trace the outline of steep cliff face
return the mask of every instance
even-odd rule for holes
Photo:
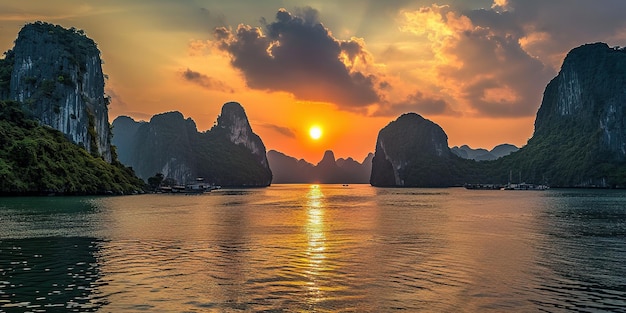
[[[602,43],[582,45],[570,51],[564,61],[560,72],[546,87],[541,105],[538,111],[533,136],[524,147],[509,155],[493,161],[474,162],[447,156],[445,135],[438,126],[434,127],[415,115],[403,115],[396,121],[391,123],[380,132],[373,164],[371,183],[376,186],[414,186],[455,185],[459,183],[507,183],[510,172],[517,173],[520,182],[548,184],[554,187],[615,187],[626,188],[626,91],[626,49],[609,47]],[[421,179],[421,177],[437,177],[449,177],[449,179]],[[467,156],[470,150],[463,150]],[[498,150],[508,150],[504,147]]]
[[[93,40],[88,38],[80,31],[60,27],[45,23],[37,22],[23,27],[19,34],[12,52],[12,57],[14,62],[10,80],[9,98],[23,103],[26,110],[37,120],[62,132],[74,142],[85,147],[88,151],[101,156],[110,163],[112,159],[107,105],[108,101],[104,94],[104,77],[101,66],[100,52]]]
[[[545,177],[548,182],[555,186],[607,187],[620,185],[626,181],[623,165],[626,161],[626,81],[626,50],[617,48],[611,48],[603,43],[582,45],[570,51],[564,61],[559,73],[546,87],[543,100],[537,114],[534,134],[528,144],[514,160],[525,172],[537,172],[535,176]]]
[[[372,163],[372,171],[370,183],[375,186],[419,186],[424,187],[447,186],[453,184],[453,178],[449,168],[450,160],[453,156],[448,147],[447,136],[440,126],[414,113],[408,113],[401,116],[381,130],[378,135],[375,153]]]
[[[229,130],[229,138],[231,142],[237,145],[241,144],[250,150],[258,159],[261,164],[269,169],[269,167],[266,155],[266,149],[260,137],[253,132],[243,108],[238,102],[228,102],[223,105],[221,113],[217,120],[217,127]]]
[[[180,112],[168,112],[153,116],[149,123],[141,123],[133,137],[129,132],[120,137],[126,138],[135,146],[130,155],[133,162],[127,165],[132,166],[140,177],[146,180],[157,173],[161,173],[166,177],[173,178],[180,182],[192,182],[198,174],[193,169],[194,160],[193,149],[197,135],[196,123],[190,118],[185,119]],[[124,154],[128,153],[122,146],[117,149]],[[127,129],[132,132],[132,128]]]
[[[137,122],[129,122],[127,117],[119,117],[113,122],[114,130],[113,144],[119,143],[118,154],[125,157],[119,159],[125,164],[134,168],[140,177],[145,179],[161,172],[165,178],[172,178],[181,184],[193,182],[198,177],[202,177],[208,182],[226,186],[248,186],[252,187],[267,186],[271,183],[272,175],[265,153],[265,146],[259,137],[252,131],[244,111],[240,104],[234,102],[225,104],[215,126],[209,131],[202,133],[198,132],[194,121],[190,118],[185,119],[180,112],[172,112],[156,115],[147,123],[141,123],[133,134]]]
[[[127,116],[120,116],[112,122],[113,133],[124,134],[124,136],[113,137],[111,141],[116,148],[118,159],[122,164],[129,164],[132,160],[133,157],[130,153],[136,144],[137,135],[136,135],[141,125],[145,124],[147,122],[138,122]]]
[[[560,73],[549,84],[546,88],[543,101],[537,115],[534,137],[545,137],[555,133],[555,125],[574,128],[582,138],[595,146],[609,160],[621,162],[626,160],[626,129],[624,122],[626,115],[625,107],[626,101],[626,94],[623,90],[626,86],[626,53],[625,49],[611,48],[602,43],[586,45],[573,49],[564,60]]]

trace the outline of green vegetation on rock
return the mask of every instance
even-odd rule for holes
[[[142,190],[144,183],[134,175],[133,171],[115,160],[111,165],[99,157],[95,157],[79,146],[71,142],[60,132],[49,127],[40,125],[37,121],[27,118],[20,107],[20,103],[11,101],[0,101],[0,194],[47,194],[51,193],[62,194],[129,194]]]
[[[542,102],[537,114],[534,135],[523,148],[509,155],[493,161],[476,161],[461,159],[451,155],[445,134],[437,125],[414,114],[405,114],[380,131],[373,166],[371,183],[376,186],[418,186],[422,187],[457,186],[465,183],[504,184],[510,181],[549,185],[553,187],[583,187],[626,188],[626,102],[626,50],[622,48],[612,48],[602,43],[584,45],[574,49],[568,54],[558,75],[547,85]]]

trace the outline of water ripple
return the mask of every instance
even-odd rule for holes
[[[435,190],[373,188],[365,186],[305,186],[299,185],[219,192],[193,197],[155,195],[87,199],[87,205],[75,205],[70,209],[55,206],[51,213],[33,208],[0,209],[0,219],[10,226],[0,231],[0,312],[91,312],[367,312],[416,311],[439,312],[494,312],[623,311],[626,306],[626,247],[624,228],[626,221],[626,198],[620,194],[552,191],[541,193],[500,193],[455,189]],[[35,212],[30,219],[20,212]],[[59,236],[42,236],[48,232]]]

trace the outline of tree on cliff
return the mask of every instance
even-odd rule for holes
[[[153,176],[148,178],[148,184],[152,190],[155,190],[160,187],[162,183],[164,180],[164,175],[161,173],[157,173]]]

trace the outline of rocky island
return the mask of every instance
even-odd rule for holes
[[[214,127],[205,132],[199,132],[194,121],[190,118],[185,119],[180,112],[168,112],[153,116],[149,122],[138,122],[128,117],[122,116],[113,121],[114,131],[113,143],[117,146],[121,162],[134,168],[138,176],[145,179],[159,173],[181,184],[193,182],[197,177],[203,177],[207,182],[223,186],[252,187],[262,187],[270,185],[273,178],[266,155],[266,149],[260,137],[253,132],[243,108],[238,102],[230,102],[223,105],[221,113]]]
[[[585,187],[626,188],[626,102],[626,50],[622,48],[612,48],[603,43],[582,45],[569,52],[558,75],[547,85],[542,102],[536,117],[534,134],[525,146],[509,155],[493,161],[477,162],[459,158],[451,153],[447,145],[447,137],[439,126],[415,114],[404,114],[379,132],[370,183],[375,186],[412,186],[427,187],[458,186],[464,183],[477,183],[500,184],[508,182],[512,171],[520,181],[548,184],[554,187]]]
[[[0,113],[0,137],[3,142],[0,146],[0,192],[7,194],[46,194],[51,193],[74,194],[97,193],[129,193],[139,191],[144,183],[136,177],[132,171],[117,161],[114,149],[111,144],[111,133],[108,118],[108,99],[104,93],[104,77],[101,66],[100,52],[95,43],[81,31],[41,22],[36,22],[23,27],[16,40],[14,48],[4,53],[5,58],[0,61],[0,98],[2,102]]]

